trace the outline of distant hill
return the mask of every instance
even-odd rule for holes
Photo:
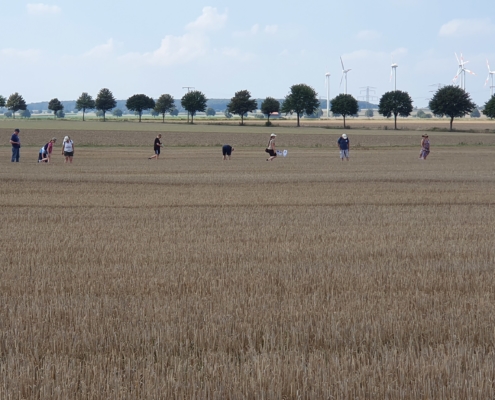
[[[223,112],[227,107],[227,105],[230,101],[230,99],[208,99],[207,106],[212,108],[218,112]],[[48,100],[43,102],[29,103],[26,107],[31,111],[39,111],[48,110]],[[64,105],[64,109],[66,112],[70,112],[74,110],[76,105],[76,100],[71,100],[69,101],[60,101]],[[365,109],[369,108],[376,109],[379,107],[378,106],[364,101],[358,101],[359,107],[361,109]],[[116,108],[118,108],[125,112],[128,110],[125,106],[126,100],[117,100],[117,104]],[[176,108],[180,111],[184,111],[180,104],[180,100],[176,98],[175,102]],[[326,109],[326,100],[321,100],[321,109]],[[258,99],[258,109],[260,108],[262,103],[264,99]],[[278,99],[282,103],[283,99]]]

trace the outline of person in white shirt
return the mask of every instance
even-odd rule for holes
[[[65,157],[65,163],[70,162],[68,163],[72,163],[74,152],[74,144],[72,140],[71,140],[69,136],[65,136],[62,147],[62,153]]]

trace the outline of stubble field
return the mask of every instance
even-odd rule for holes
[[[266,163],[263,147],[267,135],[247,130],[233,135],[223,131],[204,133],[197,126],[193,132],[164,133],[165,148],[159,161],[148,161],[154,131],[137,135],[130,132],[71,133],[77,146],[73,165],[64,165],[58,153],[50,165],[36,164],[38,146],[54,132],[35,130],[25,132],[20,164],[9,163],[10,147],[0,147],[0,298],[0,399],[144,399],[337,398],[342,399],[491,398],[495,397],[495,346],[494,203],[495,187],[493,134],[441,134],[431,137],[434,148],[427,162],[418,161],[418,132],[347,132],[359,148],[351,150],[351,162],[341,164],[334,145],[340,131],[279,133],[279,147],[289,149],[289,157]],[[217,145],[228,140],[239,145],[230,161],[223,162]]]

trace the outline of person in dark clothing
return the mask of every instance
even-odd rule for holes
[[[223,161],[224,160],[230,160],[231,158],[231,153],[235,150],[233,149],[235,148],[228,144],[226,144],[222,146]]]
[[[12,146],[12,153],[11,162],[19,162],[20,156],[20,147],[21,147],[19,135],[20,131],[19,129],[15,129],[15,130],[11,137],[10,142]]]
[[[340,150],[340,158],[342,162],[345,157],[347,161],[349,161],[349,157],[350,143],[348,138],[346,134],[345,133],[339,138],[337,143]]]
[[[154,155],[148,158],[151,159],[156,158],[158,161],[158,159],[160,155],[160,150],[163,145],[162,146],[161,139],[162,135],[160,134],[158,134],[154,141]]]

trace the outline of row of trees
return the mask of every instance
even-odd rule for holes
[[[281,103],[273,97],[268,97],[261,103],[261,112],[268,116],[267,126],[271,124],[270,117],[273,113],[297,114],[297,126],[300,126],[300,117],[304,115],[313,116],[319,111],[320,103],[313,88],[305,84],[292,85],[289,93]],[[440,117],[446,116],[450,118],[450,131],[454,119],[465,116],[475,110],[476,106],[467,92],[456,86],[445,86],[437,91],[429,103],[429,107],[433,114]],[[136,94],[127,99],[126,107],[138,115],[141,123],[142,113],[147,110],[152,110],[153,115],[162,115],[163,122],[167,113],[177,114],[173,96],[166,94],[161,95],[156,102],[150,97],[143,94]],[[394,126],[397,130],[397,116],[408,117],[413,110],[412,100],[407,92],[396,90],[384,94],[379,101],[379,113],[387,118],[394,117]],[[76,101],[76,110],[83,112],[83,121],[86,111],[96,109],[105,121],[106,113],[116,107],[117,102],[110,89],[102,88],[95,99],[85,91]],[[228,104],[225,112],[226,116],[237,115],[241,116],[241,125],[245,124],[243,118],[247,113],[255,111],[258,107],[256,99],[252,98],[249,90],[242,90],[235,93]],[[215,111],[207,108],[207,98],[202,92],[194,90],[187,93],[181,98],[181,104],[191,117],[191,124],[196,113],[208,111],[206,115],[214,115]],[[331,100],[331,110],[333,114],[342,116],[346,128],[346,116],[357,114],[359,110],[357,100],[350,94],[340,94]],[[0,95],[0,107],[7,107],[13,114],[14,119],[17,111],[26,110],[26,103],[21,95],[14,93],[7,99]],[[64,105],[55,97],[49,103],[48,108],[53,111],[55,118],[63,116]],[[485,105],[483,113],[490,118],[495,118],[495,95]]]

